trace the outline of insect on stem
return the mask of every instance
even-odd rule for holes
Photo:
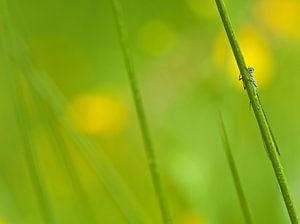
[[[246,89],[260,130],[262,138],[265,144],[268,155],[270,160],[278,183],[280,187],[281,193],[283,197],[290,220],[292,224],[299,224],[298,216],[296,207],[290,191],[285,173],[279,157],[278,148],[266,116],[263,109],[256,87],[252,82],[251,75],[253,79],[253,73],[247,69],[245,61],[234,31],[230,19],[229,14],[225,5],[224,0],[215,0],[220,16],[233,52],[239,69],[244,81],[246,79],[250,79],[251,83],[247,82],[244,82],[244,86]]]
[[[247,68],[250,78],[246,80],[250,81],[252,83],[256,91],[257,87],[257,83],[253,75],[254,73],[254,68],[250,67]],[[240,73],[239,78],[239,80],[243,80],[244,91],[246,88],[246,86],[243,79],[242,75]]]

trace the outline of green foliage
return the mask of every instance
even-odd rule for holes
[[[243,212],[249,223],[248,210],[241,186],[242,182],[257,223],[287,224],[288,217],[281,199],[269,165],[266,161],[254,118],[248,110],[248,102],[242,94],[242,82],[237,81],[238,71],[233,71],[235,62],[228,44],[228,50],[214,1],[188,0],[140,1],[122,0],[123,12],[118,1],[79,1],[27,0],[9,1],[1,0],[0,15],[1,44],[0,60],[0,223],[8,224],[41,223],[116,223],[148,224],[152,223],[201,224],[243,223],[241,208],[234,200],[238,194]],[[282,150],[282,160],[286,168],[291,190],[299,197],[298,165],[299,161],[299,108],[296,103],[300,94],[298,70],[300,66],[297,60],[300,51],[298,26],[300,5],[296,0],[277,1],[266,0],[245,2],[231,1],[230,8],[240,28],[237,33],[246,61],[255,68],[255,75],[264,104],[264,109],[273,113],[268,114]],[[226,117],[228,132],[236,136],[230,140],[234,153],[227,151],[228,161],[231,166],[236,189],[232,188],[232,182],[223,156],[218,151],[222,146],[215,123],[215,110],[221,107]],[[266,139],[272,141],[272,149],[277,148],[268,122],[261,107],[263,115],[259,115],[267,132]],[[253,94],[251,82],[244,77],[245,83]],[[256,101],[260,101],[258,95],[251,101],[254,111]],[[238,163],[238,168],[234,165],[233,156]],[[142,136],[137,131],[140,126]],[[237,173],[243,174],[239,179]]]

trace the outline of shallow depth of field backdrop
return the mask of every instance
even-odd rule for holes
[[[175,224],[218,224],[225,223],[236,224],[244,222],[221,141],[217,119],[217,110],[222,111],[234,155],[249,204],[256,223],[271,224],[289,223],[288,216],[256,123],[242,84],[238,79],[239,73],[219,16],[214,0],[156,0],[152,1],[123,0],[131,48],[149,122],[164,186]],[[9,12],[19,39],[25,41],[35,65],[52,79],[67,100],[62,106],[64,116],[72,121],[72,129],[93,139],[99,146],[98,151],[107,156],[109,170],[116,170],[130,194],[142,223],[161,223],[160,213],[150,177],[142,141],[113,17],[110,1],[80,0],[75,1],[65,0],[8,0]],[[67,148],[75,165],[74,174],[80,178],[86,212],[90,217],[83,221],[78,216],[85,217],[76,210],[75,196],[58,152],[65,146],[56,146],[53,139],[67,134],[45,102],[46,109],[39,110],[42,104],[36,105],[40,98],[31,102],[34,111],[27,113],[20,112],[28,121],[26,126],[20,129],[12,100],[12,94],[2,69],[0,79],[0,224],[43,223],[38,198],[28,173],[28,163],[25,159],[22,132],[33,142],[44,190],[54,211],[58,223],[101,223],[110,224],[127,222],[116,201],[123,201],[126,207],[127,199],[112,186],[105,185],[97,176],[87,160],[82,157],[74,143],[66,141]],[[248,65],[255,68],[255,76],[262,101],[281,151],[281,157],[296,205],[300,208],[300,137],[300,75],[300,2],[296,0],[226,0],[227,6]],[[49,118],[54,128],[48,129],[44,117]],[[110,171],[102,168],[101,173],[110,179]],[[33,98],[24,96],[17,101],[29,101]],[[36,97],[37,92],[29,89],[28,93]],[[1,65],[5,63],[1,52]]]

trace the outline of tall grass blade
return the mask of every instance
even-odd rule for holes
[[[224,146],[224,148],[226,156],[230,169],[233,179],[235,187],[239,200],[240,204],[244,217],[246,223],[249,224],[253,224],[253,219],[251,215],[250,209],[243,189],[242,186],[237,167],[234,159],[232,153],[228,137],[223,119],[221,113],[219,115],[219,119],[220,131],[222,138]]]
[[[94,141],[85,135],[77,133],[73,128],[72,123],[69,118],[65,116],[65,109],[64,105],[67,105],[67,101],[53,82],[45,73],[37,71],[32,64],[32,60],[29,56],[29,52],[25,51],[25,45],[20,39],[18,42],[19,55],[18,62],[22,67],[22,69],[32,89],[45,100],[57,118],[64,127],[65,131],[72,139],[81,153],[89,162],[90,166],[95,170],[97,175],[104,185],[124,215],[128,223],[136,224],[141,223],[146,223],[149,218],[144,213],[132,194],[115,169],[111,166],[109,161]]]
[[[54,122],[54,118],[50,116],[50,112],[48,108],[44,103],[39,95],[32,91],[31,95],[37,109],[39,118],[44,124],[45,128],[50,139],[49,139],[52,144],[52,148],[55,152],[54,153],[57,157],[60,164],[64,171],[73,196],[72,196],[74,204],[76,205],[77,211],[75,212],[76,216],[80,217],[81,222],[85,222],[96,223],[96,219],[90,204],[88,200],[82,187],[82,184],[79,177],[74,165],[70,154],[69,155],[68,147],[60,131],[56,126]],[[23,13],[18,2],[16,2],[13,5],[17,15],[22,17]],[[23,22],[19,20],[18,23]],[[25,27],[23,23],[23,27]]]
[[[90,165],[95,171],[97,175],[113,198],[125,218],[127,223],[135,224],[144,223],[148,223],[149,219],[145,214],[143,210],[117,172],[111,165],[107,158],[93,141],[85,135],[77,133],[72,126],[72,122],[65,115],[65,106],[68,102],[66,100],[52,81],[45,73],[37,72],[32,64],[32,60],[29,56],[25,43],[14,33],[10,38],[10,44],[16,45],[17,53],[11,50],[7,50],[6,55],[11,55],[21,69],[30,86],[29,88],[41,96],[48,104],[55,115],[64,127],[66,131],[76,144],[81,154],[86,158]],[[41,196],[39,198],[44,204],[40,206],[45,210],[45,223],[54,223],[54,221],[49,221],[51,218],[49,207],[45,205],[46,200],[44,200],[42,188],[39,192]],[[31,137],[26,135],[24,138],[27,142]],[[28,130],[22,130],[21,133],[24,134]],[[37,182],[37,186],[41,186],[39,182]],[[20,116],[24,116],[21,113]],[[24,124],[23,127],[27,127]],[[39,175],[34,175],[39,177]]]
[[[288,185],[284,170],[277,152],[277,146],[274,140],[272,132],[266,118],[257,90],[250,80],[250,75],[247,69],[247,67],[232,26],[227,9],[223,0],[215,0],[216,4],[230,43],[233,52],[238,66],[243,79],[256,119],[259,126],[262,137],[266,147],[267,152],[271,161],[272,165],[274,171],[286,206],[290,219],[291,223],[295,224],[299,223],[296,208],[291,195]]]
[[[167,203],[165,193],[164,193],[158,168],[153,147],[152,140],[150,136],[150,132],[147,121],[145,112],[139,87],[134,68],[132,58],[130,52],[127,31],[125,21],[121,4],[118,0],[111,0],[113,10],[116,23],[116,26],[125,64],[135,105],[142,134],[144,142],[145,150],[152,179],[152,180],[158,200],[161,211],[163,222],[166,224],[172,223],[169,207]]]
[[[62,95],[54,84],[45,73],[39,73],[33,68],[29,59],[26,55],[23,55],[23,68],[32,87],[49,105],[57,118],[63,125],[67,134],[71,137],[82,155],[86,158],[89,163],[93,168],[100,179],[117,204],[127,220],[128,223],[143,223],[144,218],[140,218],[143,214],[140,207],[127,187],[115,170],[110,164],[107,158],[99,148],[96,143],[83,134],[80,134],[73,130],[72,124],[68,117],[65,116],[65,109],[63,105],[66,105],[66,101]]]
[[[7,80],[8,85],[10,86],[12,99],[15,109],[18,125],[19,123],[20,134],[23,142],[23,146],[24,154],[26,160],[29,173],[34,189],[37,195],[37,199],[39,203],[42,213],[43,218],[45,223],[56,223],[54,214],[52,206],[50,202],[46,188],[45,182],[42,177],[43,174],[40,171],[40,167],[37,160],[37,157],[33,142],[32,136],[30,133],[30,127],[28,119],[28,107],[23,100],[24,95],[22,91],[23,89],[17,76],[15,76],[11,69],[11,62],[9,56],[13,48],[13,46],[10,41],[12,37],[10,19],[7,10],[6,0],[1,0],[1,18],[3,22],[5,32],[2,33],[1,44],[3,55],[3,59],[5,62],[5,73]]]
[[[36,149],[33,138],[33,133],[30,132],[31,128],[29,117],[30,117],[28,109],[28,105],[26,105],[22,98],[25,95],[21,91],[22,87],[16,85],[14,90],[18,94],[12,97],[15,99],[13,99],[17,116],[18,124],[19,122],[20,133],[22,137],[25,156],[31,179],[33,183],[34,188],[37,195],[37,198],[40,203],[40,206],[43,212],[46,223],[52,223],[50,224],[56,223],[53,205],[51,204],[48,191],[47,190],[47,185],[42,172],[38,161],[38,157]],[[14,80],[14,83],[21,83],[21,80]],[[14,95],[14,93],[11,94]]]
[[[4,179],[1,174],[0,179],[0,193],[1,201],[0,208],[1,212],[4,216],[5,219],[11,221],[10,223],[21,223],[21,216],[20,211],[17,204],[17,200],[15,198],[14,192],[12,191],[4,181]]]
[[[65,175],[70,186],[77,209],[75,214],[79,217],[82,222],[96,223],[97,221],[91,205],[87,198],[85,193],[74,163],[73,164],[72,158],[65,140],[60,130],[54,122],[54,118],[51,117],[48,108],[44,103],[39,95],[33,93],[32,96],[33,97],[40,116],[47,130],[48,135],[52,143],[54,152],[58,159],[62,167],[65,172]]]

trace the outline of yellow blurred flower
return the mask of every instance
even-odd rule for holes
[[[299,37],[300,35],[299,29],[300,13],[300,0],[258,0],[255,6],[255,13],[258,20],[263,22],[267,26],[276,34],[280,36],[287,37]]]
[[[144,25],[139,32],[138,37],[138,44],[141,51],[152,56],[159,56],[169,50],[173,43],[176,38],[176,33],[172,29],[170,25],[166,22],[161,20],[152,20]]]
[[[253,67],[255,70],[254,76],[260,89],[262,87],[263,87],[269,83],[272,77],[272,71],[273,67],[272,60],[272,55],[266,40],[263,37],[254,27],[249,27],[249,26],[240,31],[237,35],[238,40],[243,54],[248,67]],[[238,80],[239,74],[239,70],[233,54],[226,36],[223,32],[215,41],[214,50],[214,60],[217,67],[225,73],[230,73],[230,78],[234,84],[236,86],[240,88],[242,84],[242,82]]]
[[[176,219],[175,224],[207,224],[207,221],[206,221],[201,217],[197,215],[190,213],[186,213],[188,214],[185,214]]]
[[[214,17],[217,17],[217,10],[214,1],[210,1],[192,0],[186,0],[186,2],[191,11],[193,12],[202,19],[210,19]]]
[[[105,95],[91,94],[85,94],[78,96],[71,101],[68,113],[70,115],[74,125],[77,129],[81,131],[89,134],[102,135],[109,135],[118,134],[124,127],[126,123],[128,116],[128,112],[126,107],[120,100],[115,97]]]

